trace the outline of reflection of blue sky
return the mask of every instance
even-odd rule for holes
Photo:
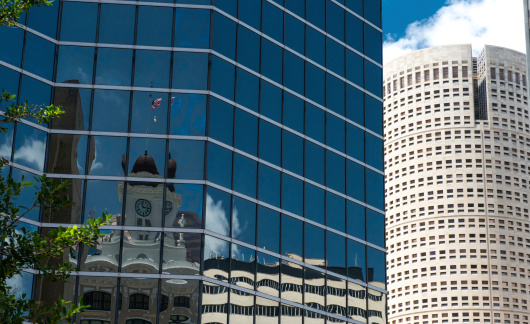
[[[95,158],[90,169],[89,174],[94,175],[100,175],[123,176],[123,170],[121,166],[122,158],[123,155],[126,151],[126,137],[114,137],[94,136],[95,150]]]
[[[82,84],[88,84],[92,83],[94,52],[94,48],[88,47],[61,46],[59,50],[57,72],[57,76],[56,78],[57,82],[64,82],[68,80],[77,80]]]
[[[24,59],[24,69],[29,71],[48,80],[52,80],[53,70],[53,66],[55,51],[55,46],[54,44],[35,35],[27,32]]]
[[[39,171],[43,171],[44,165],[46,145],[46,133],[23,124],[18,124],[14,158],[14,162],[19,163],[25,166],[35,169]]]
[[[11,158],[13,139],[13,125],[9,123],[9,124],[2,125],[3,127],[7,127],[7,131],[1,136],[0,141],[0,157],[6,158],[6,159],[10,160]]]
[[[33,205],[34,201],[35,201],[34,196],[37,189],[32,186],[22,189],[21,195],[17,197],[15,204],[19,207],[23,206],[27,208]],[[23,177],[25,182],[33,182],[33,186],[39,186],[37,181],[35,179],[36,175],[31,173],[20,170],[16,168],[12,168],[12,177],[14,181],[21,182]],[[25,219],[26,218],[37,221],[39,217],[39,213],[38,209],[34,209],[36,210],[32,210],[25,215]],[[28,209],[21,209],[19,213],[23,213]]]
[[[0,38],[5,44],[9,44],[9,46],[4,46],[0,47],[0,60],[1,60],[14,65],[20,68],[21,60],[23,39],[24,31],[19,28],[9,28],[1,25],[0,30]]]
[[[204,177],[204,159],[205,141],[179,140],[171,140],[170,142],[169,153],[171,154],[171,158],[177,162],[177,167],[176,178],[181,179],[202,180]]]
[[[203,185],[185,184],[174,184],[175,192],[181,196],[182,204],[180,208],[181,211],[189,211],[198,214],[200,219],[202,219],[203,190]]]
[[[206,114],[206,95],[184,94],[171,94],[174,99],[170,113],[170,134],[179,135],[205,136]]]
[[[205,238],[204,253],[205,259],[220,257],[226,258],[229,257],[229,243],[225,241],[213,237],[207,236]]]
[[[151,86],[158,88],[168,88],[169,86],[170,62],[171,52],[141,50],[137,50],[135,58],[135,71],[134,86],[147,87]]]
[[[104,90],[95,90],[94,95],[93,113],[92,122],[92,130],[97,131],[127,132],[128,127],[128,120],[129,110],[130,92],[126,91]]]
[[[6,285],[11,287],[11,291],[15,296],[17,298],[21,298],[24,293],[26,298],[31,298],[32,292],[32,284],[34,275],[26,272],[21,272],[21,275],[16,275],[6,280]]]
[[[49,105],[51,98],[51,86],[48,85],[30,77],[23,75],[22,78],[22,82],[20,98],[22,102],[27,100],[30,105]]]
[[[103,211],[107,210],[111,214],[121,214],[121,203],[118,198],[118,186],[119,182],[115,181],[110,181],[88,180],[87,185],[85,207],[85,220],[88,216],[90,211],[94,211],[94,217],[100,217]]]
[[[175,29],[175,47],[185,47],[208,48],[209,44],[210,16],[210,10],[176,8]]]
[[[169,97],[167,93],[134,92],[133,97],[133,104],[131,120],[131,132],[136,133],[146,133],[148,124],[149,122],[149,134],[166,134],[167,120],[167,110],[169,101]],[[152,107],[152,103],[154,100],[161,98],[162,100],[159,106],[153,110]],[[156,122],[154,121],[156,116]]]
[[[99,48],[98,53],[96,79],[96,84],[131,86],[132,55],[132,50],[125,49],[103,48]]]
[[[18,82],[20,74],[19,73],[7,68],[3,66],[0,66],[0,75],[2,76],[0,79],[0,88],[12,94],[18,94]]]

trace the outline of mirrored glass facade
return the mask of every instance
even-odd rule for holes
[[[44,126],[24,119],[1,136],[0,151],[11,163],[1,172],[17,179],[44,172],[59,181],[70,181],[68,195],[75,206],[49,215],[36,211],[25,217],[26,226],[45,232],[57,224],[80,224],[107,211],[114,216],[95,247],[78,246],[65,253],[64,260],[80,269],[68,282],[53,283],[24,275],[24,286],[38,302],[47,303],[59,296],[76,301],[82,299],[90,308],[76,317],[77,324],[234,323],[386,323],[386,307],[382,125],[381,0],[166,0],[138,2],[126,0],[89,2],[57,0],[51,8],[32,8],[22,22],[27,28],[1,28],[0,35],[14,45],[0,48],[0,86],[32,104],[61,104],[67,115]]]

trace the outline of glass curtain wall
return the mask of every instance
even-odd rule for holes
[[[68,181],[72,207],[49,215],[33,210],[20,225],[45,233],[56,224],[80,224],[107,211],[114,216],[95,247],[76,246],[55,262],[69,262],[80,270],[65,283],[36,279],[29,271],[18,281],[20,288],[31,293],[38,302],[48,303],[59,296],[91,306],[76,318],[76,324],[126,323],[386,323],[381,67],[381,0],[160,0],[155,3],[119,0],[92,2],[56,0],[51,8],[32,8],[22,21],[27,29],[1,27],[0,37],[11,45],[0,47],[0,86],[33,105],[61,104],[67,115],[44,126],[25,119],[1,135],[0,154],[11,162],[1,175],[19,179],[43,172],[60,181]],[[31,200],[32,192],[27,192],[21,202]]]

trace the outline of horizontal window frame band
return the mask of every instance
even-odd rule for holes
[[[190,275],[179,275],[157,274],[145,274],[127,273],[105,272],[98,272],[79,271],[70,273],[71,276],[101,277],[114,278],[128,278],[165,279],[199,280],[247,293],[252,295],[288,305],[338,319],[351,323],[358,324],[366,324],[366,323],[344,317],[334,313],[330,313],[304,305],[277,297],[268,295],[264,293],[247,289],[243,287],[221,281],[201,275],[194,276]],[[26,268],[21,271],[37,275],[40,272],[33,269]],[[387,294],[387,292],[376,287],[367,287],[369,288],[385,294]]]

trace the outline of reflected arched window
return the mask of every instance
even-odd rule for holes
[[[99,310],[110,311],[111,305],[111,294],[103,292],[98,291],[94,291],[83,294],[83,305],[90,305],[89,310]]]
[[[145,294],[137,293],[136,294],[132,294],[129,299],[129,309],[138,309],[149,310],[149,296]]]
[[[168,302],[169,300],[168,296],[162,295],[160,301],[160,312],[167,310],[168,306]]]
[[[140,319],[128,319],[126,322],[126,324],[151,324],[151,322],[146,320]]]
[[[181,307],[190,308],[190,298],[185,296],[178,296],[174,298],[174,306],[177,307]]]

